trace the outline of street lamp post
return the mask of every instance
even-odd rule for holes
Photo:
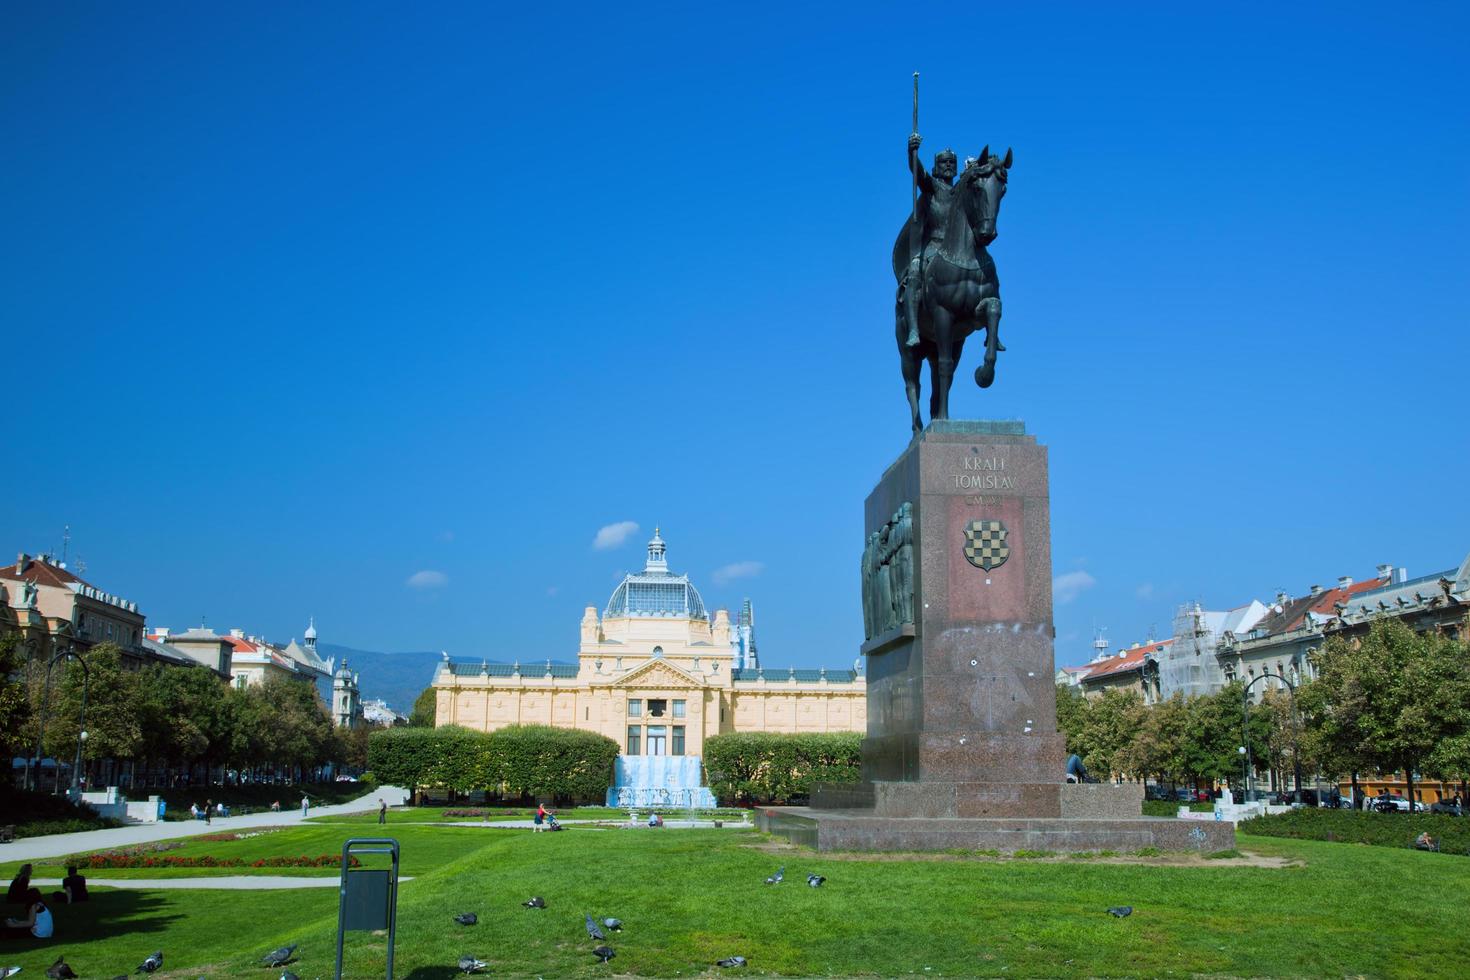
[[[1254,792],[1250,789],[1253,779],[1253,767],[1250,763],[1249,708],[1249,691],[1257,683],[1273,676],[1287,687],[1291,704],[1294,771],[1295,777],[1295,803],[1301,804],[1301,781],[1302,777],[1299,747],[1299,737],[1298,714],[1295,699],[1295,686],[1284,674],[1272,675],[1266,670],[1261,675],[1250,680],[1244,687],[1242,693],[1243,725],[1243,744],[1240,750],[1246,760],[1246,779],[1248,799],[1254,799]]]
[[[48,662],[39,718],[35,754],[37,769],[41,764],[46,715],[49,704],[52,670],[58,661],[74,657],[81,666],[83,673],[82,697],[79,716],[79,737],[73,775],[73,791],[78,788],[79,772],[82,750],[82,743],[86,740],[85,723],[85,713],[89,682],[89,672],[85,659],[73,649],[69,648],[54,655]],[[59,765],[54,780],[54,792],[59,790]],[[40,776],[39,771],[35,783],[37,789],[40,785]]]

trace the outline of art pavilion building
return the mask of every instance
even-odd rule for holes
[[[690,578],[668,571],[665,543],[656,529],[643,571],[623,577],[599,617],[596,607],[587,607],[581,621],[577,664],[541,662],[504,664],[451,660],[447,654],[435,673],[436,723],[489,731],[513,724],[543,724],[587,730],[608,736],[623,746],[619,772],[630,758],[658,756],[701,756],[706,737],[729,732],[825,732],[866,730],[866,684],[861,669],[767,669],[760,665],[756,649],[753,615],[748,600],[734,625],[725,609],[710,615]]]

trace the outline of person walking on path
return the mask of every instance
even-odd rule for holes
[[[544,825],[547,816],[547,812],[544,803],[538,803],[538,805],[534,820],[533,832],[541,832],[545,829]]]
[[[387,803],[381,798],[379,799],[378,818],[378,824],[383,826],[386,822]]]
[[[302,800],[302,816],[304,817],[308,815],[309,809],[309,798],[303,791]]]
[[[211,825],[212,807],[212,800],[207,797],[204,807],[204,821],[207,825]]]

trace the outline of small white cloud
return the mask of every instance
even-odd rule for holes
[[[422,570],[413,574],[405,581],[405,585],[410,588],[421,590],[440,588],[448,584],[448,577],[442,572],[434,570]]]
[[[627,541],[630,536],[639,530],[639,525],[633,521],[622,521],[604,526],[598,530],[591,547],[597,550],[607,550],[619,547]]]
[[[757,561],[740,561],[723,566],[715,570],[712,574],[712,578],[715,583],[722,586],[737,579],[754,577],[764,569],[764,563]]]
[[[1143,583],[1138,586],[1135,591],[1138,598],[1142,600],[1149,600],[1153,598],[1155,593],[1155,586],[1151,583]]]
[[[1059,604],[1066,604],[1074,600],[1082,593],[1096,584],[1096,579],[1086,571],[1077,570],[1055,577],[1053,581],[1054,599]]]

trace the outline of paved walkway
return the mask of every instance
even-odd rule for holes
[[[192,820],[130,825],[118,828],[27,838],[0,845],[0,861],[31,861],[97,850],[116,848],[163,840],[268,826],[299,826],[304,820],[299,807],[275,813],[268,811],[240,816],[213,818],[209,824]],[[342,815],[375,810],[381,798],[391,807],[401,805],[408,800],[408,791],[398,787],[384,786],[357,800],[342,804],[312,808],[309,815],[313,817]],[[370,835],[375,825],[363,825],[364,835]]]
[[[337,888],[340,883],[339,875],[306,877],[300,876],[209,876],[189,878],[142,878],[138,879],[89,877],[88,890],[94,891],[100,888],[114,888],[140,890],[163,889],[183,889],[206,890],[213,889],[236,890],[301,889],[312,888]],[[33,879],[31,884],[38,888],[60,888],[62,879]],[[413,880],[412,876],[399,876],[399,884]]]

